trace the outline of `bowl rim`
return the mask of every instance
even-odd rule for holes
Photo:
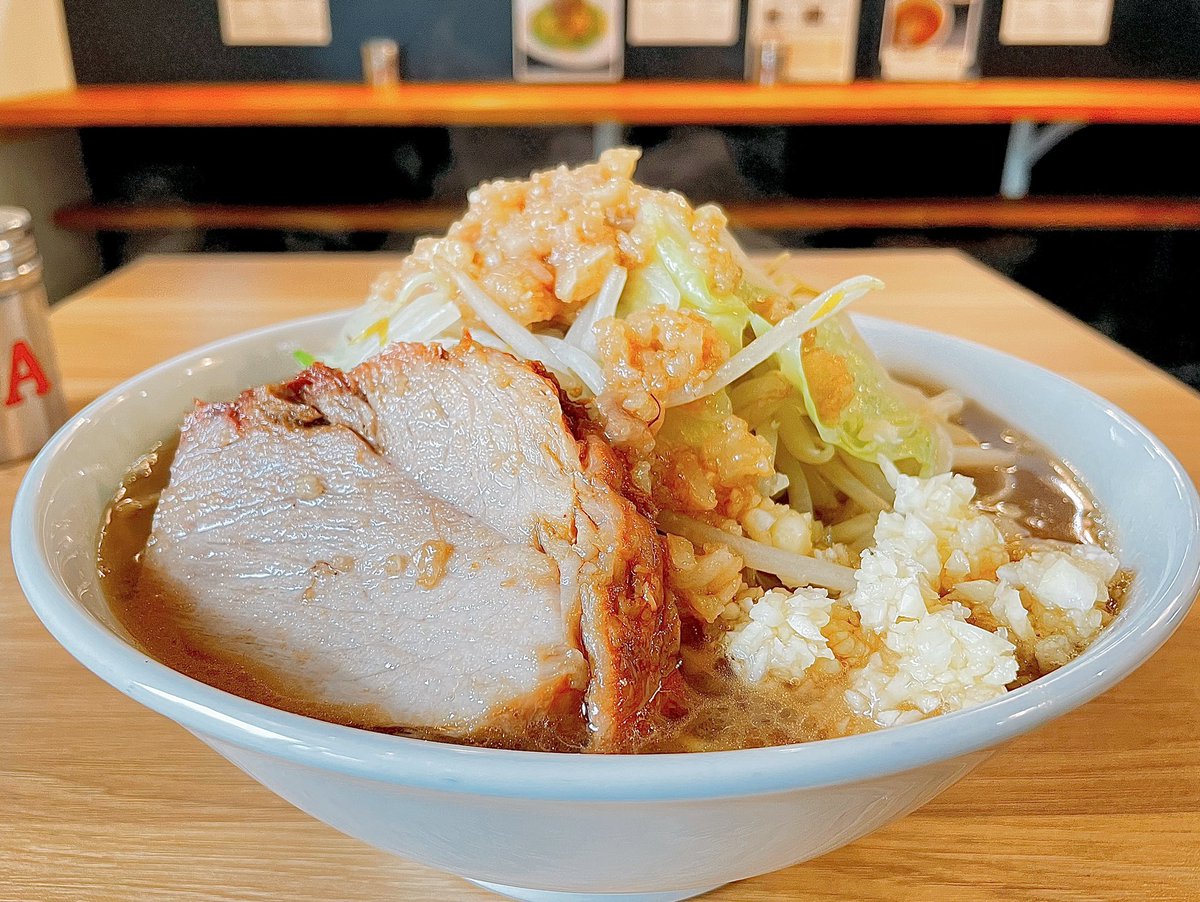
[[[990,702],[911,724],[854,736],[784,746],[715,752],[638,755],[589,755],[487,749],[374,733],[282,711],[221,691],[164,666],[118,637],[68,594],[56,578],[42,536],[39,500],[60,484],[50,480],[58,453],[90,428],[106,410],[140,391],[138,385],[206,357],[342,320],[350,311],[337,311],[271,325],[212,342],[159,363],[107,391],[69,420],[33,460],[16,495],[11,524],[13,568],[29,603],[54,638],[88,669],[128,696],[204,737],[306,766],[369,780],[428,790],[499,797],[572,801],[670,801],[737,797],[837,785],[883,777],[978,752],[1017,737],[1091,700],[1130,674],[1169,638],[1200,592],[1200,498],[1190,477],[1172,453],[1139,422],[1101,397],[1048,370],[978,343],[893,321],[869,317],[854,317],[870,331],[885,329],[924,340],[962,344],[981,357],[1024,368],[1100,408],[1142,442],[1178,486],[1187,505],[1191,536],[1156,600],[1154,619],[1139,632],[1120,633],[1102,649],[1091,650],[1062,668]]]

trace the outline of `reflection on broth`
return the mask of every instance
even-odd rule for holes
[[[978,403],[967,399],[954,422],[965,429],[983,449],[1009,452],[1012,465],[972,468],[969,473],[977,487],[976,503],[983,509],[1014,521],[1038,538],[1062,542],[1091,544],[1107,547],[1109,539],[1094,500],[1078,476],[1067,463],[1054,458],[1035,441],[1023,435]],[[932,397],[943,389],[922,379],[905,376],[903,380]]]

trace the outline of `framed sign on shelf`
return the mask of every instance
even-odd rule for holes
[[[976,63],[983,0],[887,0],[884,11],[880,49],[881,73],[884,79],[902,81],[956,81],[978,77]]]
[[[616,82],[622,78],[624,54],[623,0],[513,0],[513,71],[515,80],[526,82]]]
[[[740,3],[736,0],[627,0],[627,40],[630,46],[731,46],[737,43],[740,33]]]
[[[1101,46],[1109,42],[1114,0],[1003,0],[999,37],[1001,44],[1009,45],[1073,46]]]
[[[861,0],[750,0],[747,25],[746,58],[746,78],[752,81],[763,81],[763,56],[776,55],[777,81],[840,83],[850,82],[854,79]]]

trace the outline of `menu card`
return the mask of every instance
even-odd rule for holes
[[[331,40],[330,10],[328,0],[219,0],[218,11],[222,41],[226,46],[326,46]]]
[[[746,78],[756,81],[764,41],[773,41],[780,49],[778,80],[786,82],[818,82],[837,83],[848,82],[854,79],[860,6],[860,0],[750,0],[747,28],[746,55]]]
[[[999,35],[1001,43],[1008,45],[1042,45],[1055,46],[1078,45],[1103,45],[1108,43],[1113,10],[1113,0],[1003,0]]]
[[[979,36],[982,0],[887,0],[884,12],[880,53],[882,76],[890,80],[933,81],[953,81],[977,77],[976,58]]]
[[[620,80],[623,70],[624,49],[623,0],[513,0],[513,67],[515,80],[531,82],[607,82]]]
[[[627,11],[627,40],[631,46],[730,46],[737,43],[740,31],[739,24],[740,3],[736,0],[629,0]]]

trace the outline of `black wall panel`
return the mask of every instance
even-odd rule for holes
[[[216,0],[65,0],[68,28],[78,81],[83,84],[144,82],[313,80],[356,81],[361,78],[359,46],[368,37],[392,37],[402,46],[404,77],[415,81],[511,79],[511,3],[496,0],[331,0],[332,42],[328,47],[226,47],[221,43]],[[1001,0],[985,0],[979,60],[983,76],[1062,76],[1200,78],[1200,0],[1116,0],[1111,42],[1105,47],[1005,47],[998,42]],[[742,77],[744,44],[723,48],[627,48],[627,78],[736,79]],[[863,0],[858,57],[859,77],[876,77],[879,33],[884,0]]]

